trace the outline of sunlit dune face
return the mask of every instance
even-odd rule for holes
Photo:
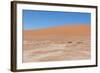
[[[78,25],[76,26],[65,26],[49,28],[45,29],[37,30],[28,30],[23,31],[23,39],[24,37],[23,42],[23,62],[37,62],[54,61],[58,61],[71,60],[75,60],[90,59],[91,58],[90,53],[91,50],[89,49],[91,48],[90,45],[90,26],[86,25]]]

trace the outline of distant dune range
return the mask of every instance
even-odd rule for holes
[[[24,39],[32,38],[36,38],[50,36],[51,37],[56,36],[54,37],[59,36],[57,37],[61,36],[64,37],[62,36],[67,37],[69,37],[74,36],[72,37],[77,36],[90,36],[90,26],[88,25],[65,25],[63,26],[52,27],[48,28],[35,30],[25,30],[23,31],[24,37]]]

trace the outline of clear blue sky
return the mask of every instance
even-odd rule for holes
[[[33,30],[45,28],[58,26],[65,25],[72,25],[79,24],[90,25],[91,23],[91,14],[90,13],[86,13],[72,12],[65,12],[51,11],[43,11],[29,10],[23,10],[23,24],[24,30],[32,30],[33,28]]]

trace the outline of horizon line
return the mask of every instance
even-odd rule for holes
[[[53,26],[41,28],[34,29],[30,28],[32,29],[22,29],[25,30],[40,30],[45,29],[58,27],[67,26],[82,26],[80,25],[86,26],[90,26],[90,24],[71,24],[67,25],[65,24],[63,25]]]

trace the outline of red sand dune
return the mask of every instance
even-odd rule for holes
[[[60,26],[43,29],[37,30],[24,30],[23,34],[24,32],[24,38],[30,38],[40,36],[52,36],[50,35],[56,36],[60,36],[58,35],[62,36],[60,35],[64,36],[68,36],[66,37],[71,36],[89,36],[90,34],[90,26],[88,25],[72,25],[74,26],[70,25],[66,25],[64,26]]]
[[[50,28],[35,30],[24,30],[23,32],[24,37],[24,41],[26,41],[27,43],[24,42],[23,45],[24,46],[23,51],[23,62],[34,62],[51,61],[55,61],[74,60],[85,59],[89,59],[91,58],[90,49],[91,51],[90,44],[90,26],[88,25],[79,25],[75,26],[77,25],[70,26],[72,25],[68,25],[64,26],[59,26]],[[71,42],[73,43],[68,43]]]

